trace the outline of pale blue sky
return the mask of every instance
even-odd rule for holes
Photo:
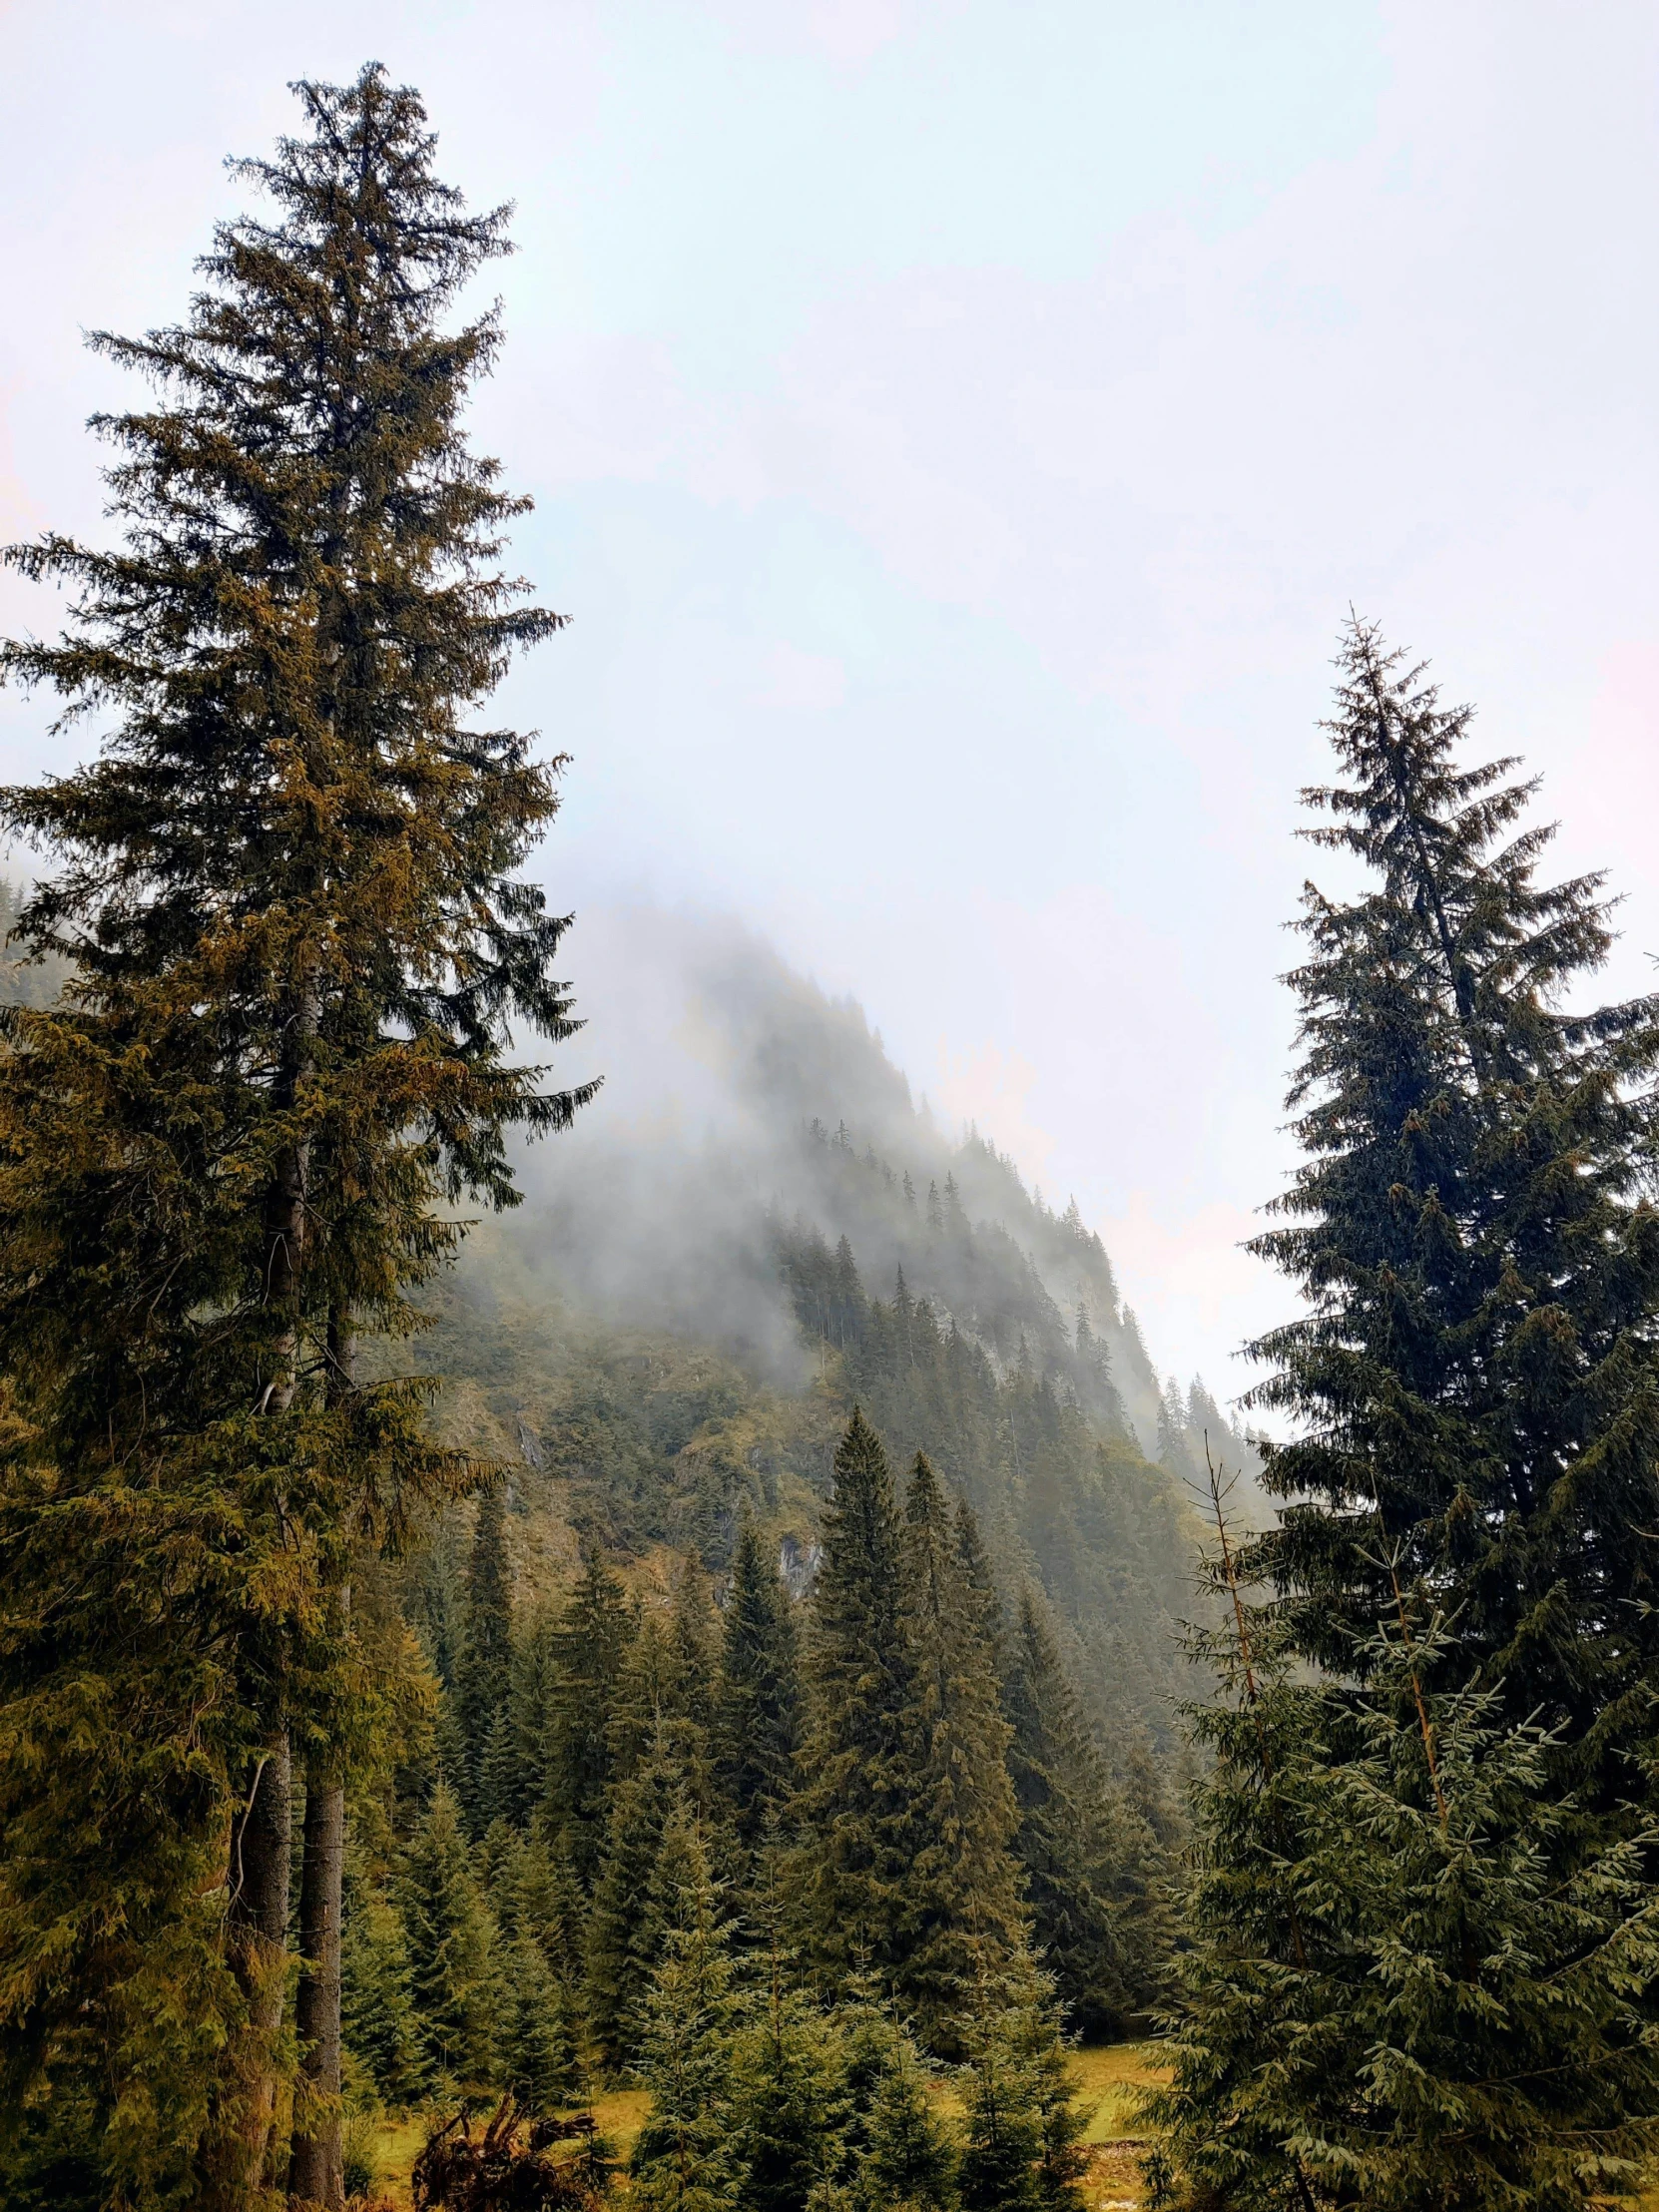
[[[1640,982],[1659,933],[1651,859],[1656,750],[1655,165],[1659,14],[1642,4],[955,4],[942,0],[420,4],[0,5],[1,532],[99,527],[95,453],[80,424],[113,390],[77,332],[174,316],[213,217],[233,204],[219,164],[288,125],[287,77],[349,74],[370,54],[425,91],[449,174],[476,202],[515,198],[520,255],[500,273],[510,341],[476,428],[540,505],[518,542],[523,566],[575,625],[513,680],[512,708],[576,756],[545,872],[578,908],[638,894],[727,906],[762,926],[827,985],[858,994],[919,1090],[985,1127],[1104,1231],[1160,1363],[1239,1388],[1230,1350],[1286,1300],[1235,1248],[1283,1172],[1286,919],[1308,860],[1290,841],[1296,786],[1314,774],[1333,637],[1351,598],[1481,706],[1480,738],[1544,768],[1567,863],[1607,862],[1629,899],[1620,981]],[[1,703],[0,746],[13,774],[45,764],[39,708]],[[48,619],[8,584],[0,619]]]

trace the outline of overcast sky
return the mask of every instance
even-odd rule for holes
[[[1293,842],[1297,786],[1319,775],[1330,655],[1350,602],[1432,661],[1450,696],[1478,703],[1477,743],[1543,769],[1563,865],[1606,864],[1627,899],[1615,986],[1640,987],[1659,936],[1653,866],[1659,658],[1655,380],[1659,12],[1646,0],[1182,5],[1179,0],[598,0],[0,3],[0,535],[103,527],[87,414],[117,392],[79,333],[176,317],[212,221],[237,204],[220,164],[290,125],[289,78],[350,75],[370,55],[425,92],[445,172],[476,204],[515,199],[520,254],[499,273],[510,342],[474,425],[537,504],[518,557],[572,627],[513,679],[511,708],[575,757],[544,873],[578,910],[637,896],[733,909],[830,988],[857,994],[919,1092],[982,1128],[1103,1232],[1160,1365],[1239,1389],[1238,1342],[1285,1310],[1288,1294],[1237,1249],[1285,1173],[1286,919],[1311,858]],[[53,765],[41,705],[0,702],[0,751],[11,776]],[[45,625],[51,608],[0,585],[0,623]]]

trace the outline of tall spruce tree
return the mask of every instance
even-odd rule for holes
[[[1000,1676],[1005,1657],[1006,1627],[1002,1597],[994,1567],[978,1517],[965,1497],[957,1497],[953,1508],[952,1525],[955,1568],[976,1639],[995,1676]]]
[[[787,1938],[788,1900],[780,1883],[783,1864],[776,1827],[763,1844],[751,1906],[758,1937],[732,2047],[732,2120],[741,2156],[745,2212],[787,2212],[796,2205],[841,2204],[840,2187],[859,2163],[857,2107],[880,2063],[862,2029],[875,2010],[860,1994],[852,2003],[830,2001],[804,1983],[798,1952]]]
[[[551,1846],[540,1829],[530,1832],[516,1864],[510,1913],[516,1931],[529,1935],[540,1946],[551,1970],[565,1989],[574,1990],[581,1983],[584,1957],[584,1901],[567,1845]]]
[[[846,2040],[840,2016],[801,1986],[789,1960],[775,1947],[761,1965],[766,1979],[753,1989],[732,2048],[732,2123],[743,2175],[742,2202],[746,2212],[791,2212],[794,2207],[839,2202],[835,2187],[846,2168]]]
[[[752,1515],[745,1513],[740,1523],[724,1617],[712,1729],[715,1784],[741,1844],[752,1852],[759,1847],[770,1823],[782,1817],[795,1788],[795,1759],[800,1746],[802,1693],[798,1644],[791,1599],[764,1547]]]
[[[409,1847],[400,1884],[402,1917],[407,1936],[416,2012],[430,2070],[450,2083],[475,2088],[494,2083],[496,2066],[495,2025],[500,1993],[495,1957],[496,1933],[471,1856],[457,1799],[445,1783],[439,1783],[426,1816]]]
[[[539,2114],[549,2114],[568,2101],[576,2090],[579,2073],[574,2021],[567,1993],[550,1967],[543,1949],[529,1933],[521,1929],[505,1945],[499,1973],[501,1984],[500,2069],[522,2107]]]
[[[888,1972],[904,1957],[902,1928],[912,1845],[914,1762],[909,1755],[914,1676],[906,1609],[906,1551],[891,1471],[878,1436],[856,1409],[834,1455],[835,1490],[823,1522],[823,1560],[813,1594],[808,1673],[809,1712],[796,1817],[805,1838],[798,1858],[803,1915],[815,1956],[832,1974],[863,1963]]]
[[[1089,2161],[1080,2141],[1089,2115],[1079,2107],[1051,1987],[1025,1953],[976,1991],[967,2032],[964,2139],[957,2173],[961,2212],[1084,2212],[1080,2184]]]
[[[607,1728],[609,1768],[613,1790],[624,1784],[654,1749],[667,1756],[701,1812],[707,1809],[710,1793],[709,1719],[714,1687],[715,1619],[704,1576],[688,1559],[675,1565],[669,1603],[651,1599],[636,1609],[631,1637],[620,1664]]]
[[[595,2050],[602,2068],[614,2074],[627,2070],[637,2053],[647,1991],[657,1960],[663,1925],[664,1879],[658,1867],[672,1823],[686,1803],[683,1771],[661,1731],[626,1780],[619,1783],[612,1794],[606,1843],[588,1929],[587,2008]]]
[[[1162,1975],[1159,1915],[1153,1895],[1160,1857],[1153,1837],[1116,1793],[1083,1722],[1043,1598],[1027,1583],[1022,1589],[1002,1675],[1004,1710],[1012,1730],[1007,1759],[1019,1816],[1014,1842],[1035,1943],[1073,2026],[1090,2035],[1118,2030],[1159,1991]]]
[[[838,2078],[839,2095],[828,2107],[834,2134],[826,2148],[836,2155],[836,2178],[845,2198],[827,2188],[826,2201],[844,2202],[856,2212],[884,2212],[887,2206],[913,2212],[954,2207],[955,2140],[949,2118],[933,2099],[937,2082],[910,2033],[868,1974],[851,1975],[829,2015],[821,2014],[820,2041]]]
[[[552,1632],[542,1757],[544,1813],[553,1832],[564,1835],[580,1877],[591,1888],[604,1845],[608,1793],[613,1773],[613,1738],[620,1678],[633,1627],[620,1580],[610,1571],[596,1542],[584,1549],[582,1574]]]
[[[436,177],[421,104],[371,66],[349,87],[297,86],[308,132],[238,173],[275,202],[275,218],[222,225],[185,325],[97,346],[162,388],[158,409],[98,419],[119,454],[108,481],[126,542],[99,552],[54,535],[7,556],[25,575],[76,590],[71,629],[57,642],[6,645],[0,672],[114,720],[94,765],[0,799],[6,825],[55,855],[23,918],[31,940],[78,971],[58,1008],[8,1008],[0,1096],[0,1356],[32,1434],[9,1471],[4,1504],[24,1623],[5,1662],[11,1763],[0,1790],[12,1834],[99,1836],[83,1881],[53,1886],[25,1853],[0,1904],[7,1986],[37,2052],[54,2046],[51,2015],[106,2019],[100,2061],[120,2112],[131,1993],[191,1925],[212,1927],[202,1862],[218,1842],[238,1999],[221,1992],[199,1947],[190,1998],[141,2008],[232,2054],[219,2091],[244,2149],[232,2194],[257,2181],[270,2138],[284,1845],[279,1820],[224,1819],[279,1776],[290,1722],[302,1724],[310,1827],[300,1928],[338,1939],[344,1764],[351,1736],[350,1543],[365,1529],[396,1534],[411,1492],[445,1478],[407,1391],[357,1384],[351,1349],[360,1330],[408,1327],[405,1291],[443,1261],[461,1230],[443,1204],[469,1191],[511,1203],[506,1130],[562,1127],[580,1102],[504,1056],[508,1018],[566,1036],[570,1009],[547,970],[564,925],[511,872],[555,808],[554,776],[520,736],[470,725],[512,654],[557,628],[496,565],[504,527],[520,508],[461,439],[459,409],[500,342],[494,317],[445,327],[461,286],[506,245],[503,212],[473,217]],[[324,2132],[296,2142],[294,2187],[338,2201],[337,2003],[323,1956],[307,2100]],[[82,1803],[69,1803],[57,1748],[93,1699],[102,1735],[152,1770],[154,1818],[123,1834],[124,1761],[80,1762]],[[214,2098],[195,2097],[142,2133],[205,2145]],[[106,1596],[69,1635],[58,1593]],[[180,2045],[177,2079],[199,2080],[203,2059]]]
[[[390,2107],[401,2108],[411,2103],[426,2084],[426,2065],[414,2005],[411,1966],[405,1930],[391,1895],[372,1876],[361,1851],[347,1845],[342,1951],[342,2033],[345,2047],[367,2073],[377,2095]]]
[[[645,1999],[639,2067],[652,2101],[634,2149],[631,2166],[636,2201],[664,2212],[723,2212],[739,2203],[744,2174],[739,2135],[733,2119],[733,2032],[736,2011],[729,1933],[695,1819],[683,1800],[674,1815],[664,1857],[664,1889],[661,1897],[662,1950]]]
[[[986,1973],[1003,1967],[1023,1943],[1023,1924],[1012,1844],[1018,1817],[1005,1757],[1012,1732],[1001,1715],[995,1658],[983,1601],[963,1571],[964,1542],[974,1532],[957,1522],[929,1460],[918,1453],[905,1495],[905,1625],[910,1657],[910,1681],[904,1723],[912,1857],[903,1892],[894,1990],[927,2044],[947,2055],[957,2055],[964,2004]]]
[[[700,1818],[711,1812],[713,1793],[711,1730],[720,1642],[719,1625],[707,1577],[698,1561],[687,1555],[676,1566],[668,1627],[671,1681],[664,1703],[664,1716],[669,1725],[670,1737]]]
[[[466,1802],[477,1834],[493,1819],[510,1809],[500,1802],[484,1806],[486,1763],[495,1755],[488,1793],[493,1800],[512,1795],[510,1687],[513,1660],[511,1583],[505,1536],[506,1495],[503,1482],[491,1482],[480,1497],[468,1569],[464,1641],[457,1671],[456,1696],[466,1762]]]
[[[1248,1562],[1276,1583],[1303,1653],[1337,1671],[1347,1667],[1387,1600],[1382,1548],[1456,1616],[1459,1664],[1474,1663],[1518,1718],[1536,1712],[1557,1735],[1555,1786],[1577,1788],[1586,1816],[1610,1813],[1637,1789],[1659,1659],[1659,1220],[1649,1198],[1659,1001],[1586,1008],[1583,990],[1611,943],[1600,878],[1537,879],[1549,828],[1523,823],[1534,786],[1513,781],[1514,761],[1460,762],[1471,711],[1441,708],[1435,689],[1358,620],[1344,639],[1331,737],[1343,778],[1304,796],[1323,821],[1305,834],[1364,866],[1370,879],[1348,899],[1307,889],[1302,926],[1310,956],[1291,978],[1300,1003],[1302,1059],[1290,1097],[1306,1158],[1258,1249],[1300,1286],[1310,1310],[1254,1348],[1274,1370],[1255,1401],[1295,1416],[1297,1435],[1265,1450],[1269,1486],[1293,1502]]]
[[[904,2212],[950,2212],[955,2204],[956,2153],[948,2131],[929,2093],[931,2085],[921,2058],[908,2036],[895,2031],[886,2059],[875,2080],[864,2129],[865,2141],[850,2193],[858,2212],[887,2212],[887,2208],[904,2208]]]
[[[472,1812],[472,1826],[487,1833],[492,1824],[504,1822],[516,1825],[522,1815],[525,1792],[523,1768],[519,1758],[513,1714],[509,1704],[498,1707],[488,1729],[477,1774],[477,1783]]]
[[[555,1688],[555,1615],[545,1607],[537,1607],[514,1638],[508,1685],[508,1728],[504,1740],[496,1747],[498,1779],[490,1817],[507,1817],[522,1825],[546,1809],[550,1718]]]

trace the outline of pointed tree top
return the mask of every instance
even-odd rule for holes
[[[905,1518],[913,1525],[942,1522],[948,1515],[948,1507],[942,1486],[932,1465],[925,1453],[918,1451],[913,1462],[905,1498]]]

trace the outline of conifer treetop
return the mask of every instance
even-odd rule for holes
[[[1471,711],[1444,708],[1422,672],[1356,618],[1343,640],[1331,737],[1343,778],[1308,792],[1314,841],[1362,860],[1366,878],[1342,898],[1308,885],[1300,924],[1309,954],[1288,979],[1300,1000],[1299,1058],[1289,1098],[1304,1158],[1254,1247],[1303,1293],[1304,1311],[1251,1347],[1271,1372],[1247,1401],[1291,1414],[1296,1433],[1264,1448],[1268,1488],[1291,1500],[1278,1528],[1245,1545],[1245,1569],[1277,1587],[1305,1656],[1345,1673],[1388,1598],[1380,1542],[1456,1617],[1463,1647],[1526,1713],[1537,1707],[1602,1769],[1594,1793],[1623,1793],[1611,1740],[1635,1712],[1634,1684],[1654,1668],[1659,1565],[1645,1537],[1659,1503],[1659,1220],[1650,1195],[1659,1071],[1659,997],[1587,1006],[1581,994],[1612,942],[1601,875],[1539,880],[1551,827],[1524,821],[1535,789],[1507,758],[1468,768],[1459,758]]]
[[[501,341],[495,308],[449,329],[443,317],[480,267],[508,250],[504,207],[475,216],[432,171],[433,143],[418,97],[370,64],[350,86],[296,85],[309,132],[232,170],[276,201],[276,218],[222,223],[186,322],[136,339],[100,332],[96,347],[157,385],[160,406],[93,419],[117,455],[106,476],[121,542],[99,550],[54,533],[3,555],[23,575],[72,587],[70,625],[57,641],[0,645],[0,677],[59,693],[59,731],[82,715],[114,715],[94,765],[0,795],[0,820],[54,855],[21,920],[32,944],[75,960],[87,1011],[129,1011],[167,979],[170,1001],[215,1006],[223,1064],[259,1092],[280,1083],[299,1007],[315,999],[318,1063],[371,1057],[383,1114],[426,1127],[452,1196],[470,1187],[512,1204],[502,1126],[563,1127],[587,1093],[542,1093],[534,1072],[504,1065],[509,1017],[559,1041],[574,1027],[567,990],[548,971],[566,923],[514,871],[555,811],[561,758],[536,760],[533,734],[473,727],[470,712],[499,682],[512,655],[562,626],[499,566],[506,528],[529,504],[499,488],[499,464],[468,449],[459,421],[467,395]]]

